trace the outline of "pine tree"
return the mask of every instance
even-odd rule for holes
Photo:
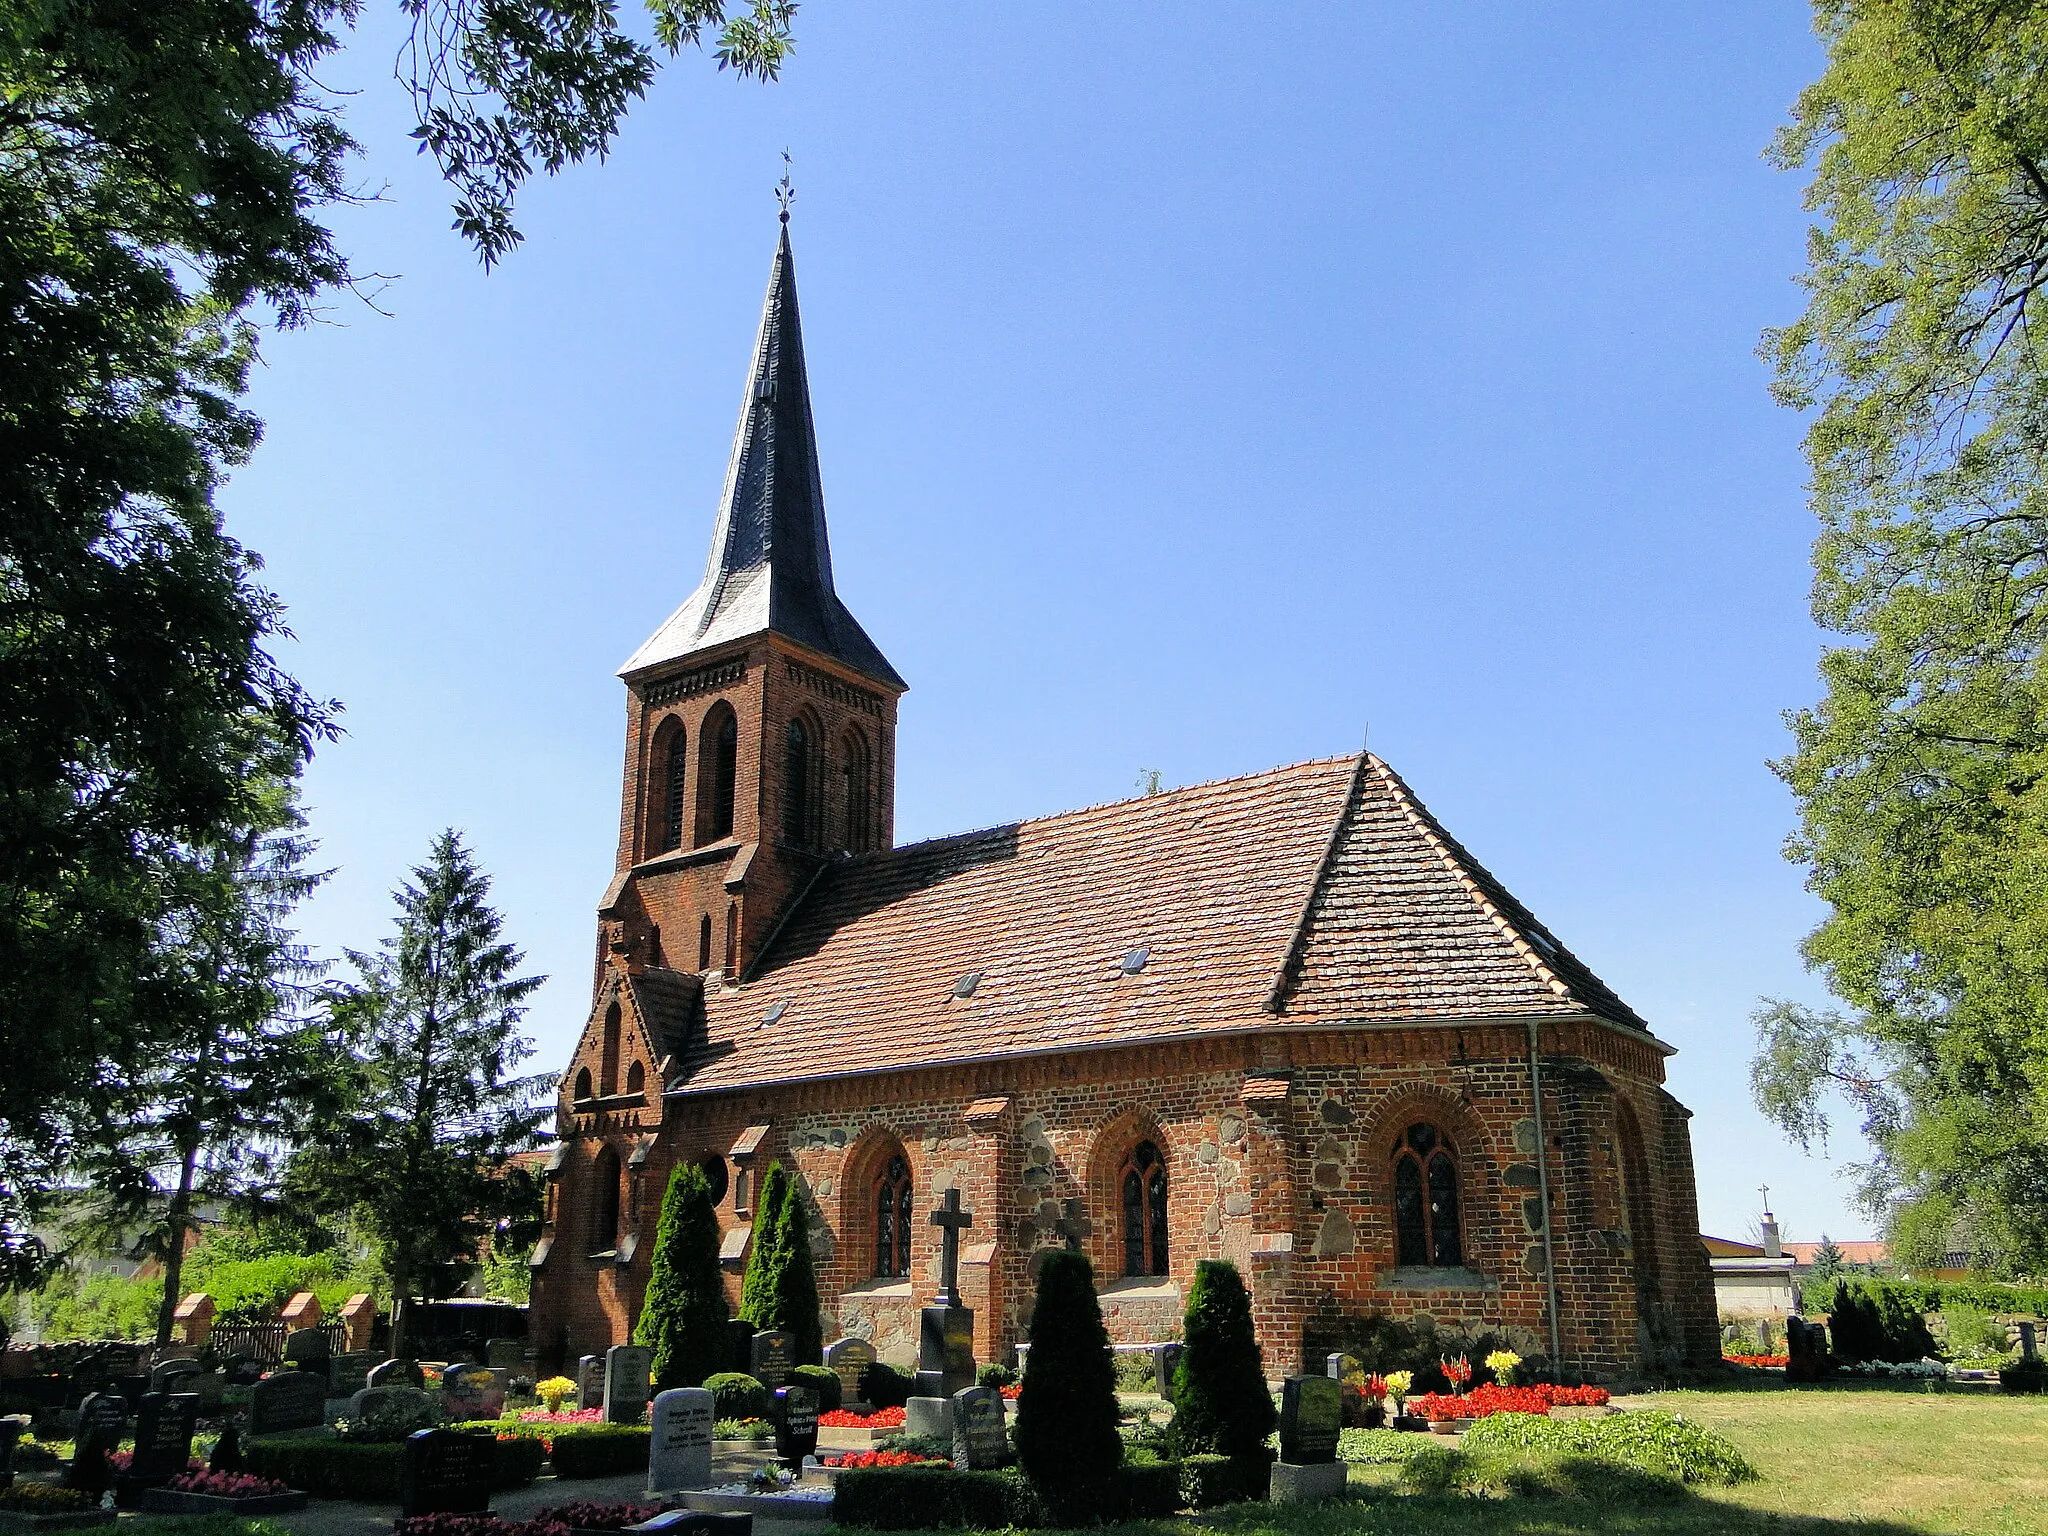
[[[720,1264],[718,1224],[709,1182],[700,1166],[685,1162],[673,1169],[664,1197],[651,1264],[644,1308],[635,1330],[636,1341],[653,1349],[653,1377],[658,1390],[696,1386],[725,1366],[728,1310]]]
[[[779,1162],[773,1162],[761,1182],[746,1265],[742,1282],[739,1317],[763,1331],[775,1327],[777,1278],[781,1265],[781,1225],[788,1175]]]
[[[776,1325],[792,1334],[792,1356],[798,1365],[815,1365],[821,1361],[823,1346],[820,1301],[811,1247],[808,1212],[799,1178],[787,1177],[776,1231],[780,1255],[774,1286]]]
[[[1123,1454],[1110,1348],[1087,1259],[1078,1253],[1055,1251],[1045,1257],[1039,1275],[1016,1427],[1017,1450],[1026,1475],[1053,1518],[1067,1524],[1099,1519],[1115,1509],[1116,1478]]]
[[[1198,1260],[1184,1318],[1184,1347],[1172,1384],[1172,1438],[1179,1454],[1209,1453],[1245,1457],[1261,1454],[1277,1417],[1264,1380],[1261,1352],[1256,1340],[1249,1295],[1235,1266],[1226,1260]]]

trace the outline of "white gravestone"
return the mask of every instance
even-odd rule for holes
[[[715,1400],[713,1392],[700,1388],[679,1388],[661,1392],[653,1399],[652,1426],[647,1490],[651,1496],[704,1487],[711,1482]]]

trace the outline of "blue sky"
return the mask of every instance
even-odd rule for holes
[[[1820,55],[1798,4],[956,7],[811,3],[783,82],[764,88],[681,58],[633,115],[611,158],[530,188],[521,251],[487,276],[448,228],[447,194],[403,137],[410,119],[388,76],[396,7],[380,2],[337,67],[375,199],[336,220],[360,268],[396,275],[373,310],[342,298],[322,325],[270,341],[254,396],[268,439],[224,494],[232,530],[263,554],[299,637],[283,654],[310,687],[346,702],[348,735],[312,766],[306,795],[334,880],[304,915],[315,945],[369,945],[389,927],[388,892],[443,825],[464,829],[533,968],[552,975],[530,1018],[545,1069],[563,1059],[587,1004],[595,904],[613,868],[624,712],[615,667],[693,586],[704,555],[772,247],[780,150],[795,156],[795,242],[840,592],[904,675],[897,835],[905,841],[1126,796],[1146,768],[1182,784],[1355,749],[1365,735],[1467,845],[1678,1047],[1670,1082],[1691,1108],[1705,1227],[1740,1234],[1766,1180],[1793,1236],[1865,1232],[1831,1163],[1789,1149],[1747,1103],[1748,1014],[1760,994],[1820,997],[1795,948],[1819,910],[1779,851],[1794,810],[1765,764],[1788,746],[1780,714],[1816,693],[1798,419],[1769,402],[1757,333],[1796,314],[1804,227],[1798,178],[1770,170],[1760,152]]]

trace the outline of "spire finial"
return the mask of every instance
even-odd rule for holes
[[[1769,1199],[1769,1184],[1763,1184],[1759,1186],[1763,1202],[1765,1219],[1771,1219],[1772,1214],[1770,1210]]]
[[[785,148],[781,154],[785,168],[782,176],[775,189],[775,194],[780,208],[779,222],[786,227],[790,218],[790,209],[796,195],[792,184],[791,175],[792,162],[789,150]]]

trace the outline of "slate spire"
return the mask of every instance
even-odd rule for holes
[[[620,670],[625,676],[754,634],[774,631],[826,655],[899,692],[907,686],[839,600],[833,585],[824,503],[805,365],[792,250],[785,218],[776,248],[756,346],[704,574],[699,587]]]

